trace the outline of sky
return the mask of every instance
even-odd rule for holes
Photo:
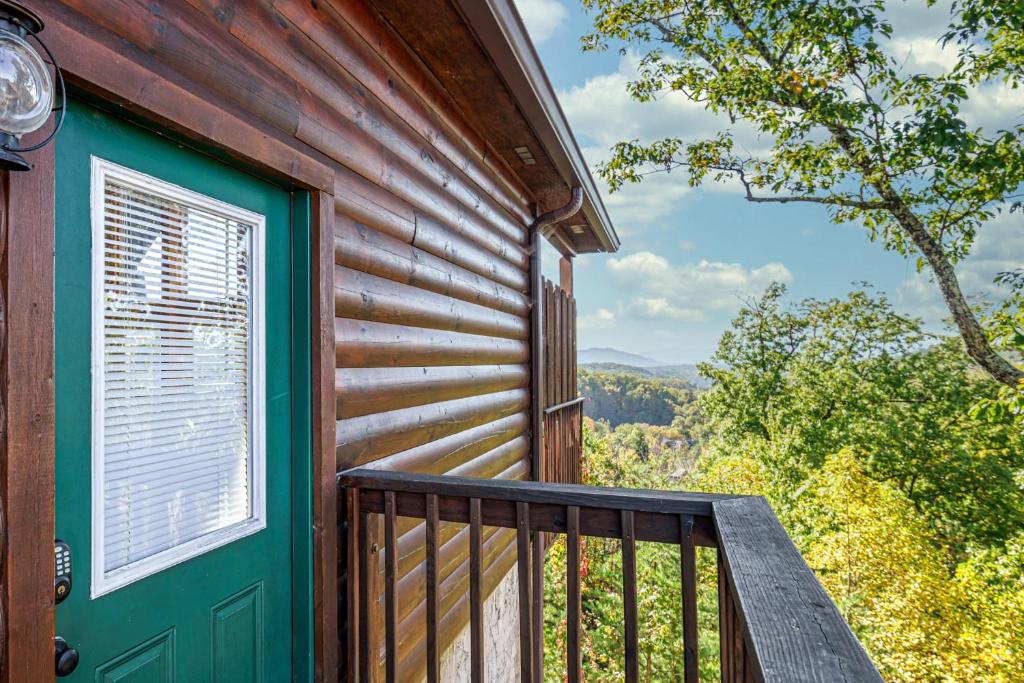
[[[618,254],[583,255],[575,259],[575,292],[578,308],[579,348],[612,347],[671,363],[693,363],[708,359],[744,301],[760,294],[773,280],[787,284],[791,299],[841,297],[864,281],[888,295],[899,312],[923,318],[932,331],[944,330],[947,315],[936,286],[909,261],[869,241],[862,226],[833,224],[823,207],[808,205],[759,205],[746,202],[734,187],[709,184],[695,189],[688,187],[683,173],[655,175],[611,195],[595,171],[595,177],[622,244]],[[578,0],[515,0],[588,164],[594,169],[617,140],[638,138],[646,142],[670,135],[698,139],[719,129],[721,121],[677,92],[646,105],[631,101],[625,89],[639,57],[635,52],[582,53],[579,40],[591,25]],[[1003,214],[980,230],[972,255],[958,267],[964,291],[975,300],[997,300],[1002,294],[992,281],[996,273],[1024,266],[1024,214]],[[909,70],[931,72],[949,65],[953,56],[936,43],[949,13],[941,6],[928,8],[923,0],[893,0],[887,11],[895,30],[890,49],[905,59]],[[990,85],[973,94],[965,113],[968,123],[989,126],[1020,119],[1024,110],[1024,91]],[[545,273],[557,279],[557,255],[552,248],[545,255]]]

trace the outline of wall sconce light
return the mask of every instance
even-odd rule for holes
[[[61,71],[51,51],[37,36],[43,29],[43,22],[35,13],[10,0],[0,0],[0,170],[27,171],[32,167],[20,154],[36,150],[50,143],[60,129],[63,122],[66,103],[66,92]],[[54,110],[59,112],[53,131],[42,141],[29,147],[18,147],[21,137],[42,127]],[[47,63],[27,40],[31,35],[45,52],[53,68],[60,94],[60,106],[54,106],[55,96],[54,85]]]

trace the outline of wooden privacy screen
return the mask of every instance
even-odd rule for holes
[[[544,307],[545,390],[544,439],[544,466],[543,481],[558,483],[581,483],[582,434],[582,399],[578,397],[576,347],[576,304],[573,296],[545,278],[543,295]]]

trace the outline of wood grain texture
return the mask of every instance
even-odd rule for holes
[[[312,410],[312,451],[314,584],[313,589],[314,611],[314,679],[317,683],[336,680],[339,664],[339,620],[345,620],[345,614],[339,614],[338,537],[338,499],[334,451],[336,425],[333,375],[335,350],[333,300],[327,288],[317,286],[312,288],[311,307]],[[328,193],[317,192],[312,195],[311,239],[312,281],[319,284],[334,269],[333,234],[334,200]]]
[[[760,680],[766,683],[816,682],[879,683],[882,679],[839,611],[824,590],[763,498],[750,497],[716,501],[712,504],[729,599],[735,603],[736,624],[726,623],[728,634],[746,640],[745,653]],[[730,662],[732,673],[743,671],[743,661]]]
[[[335,267],[334,279],[335,312],[338,317],[510,339],[527,339],[527,324],[524,318],[422,289],[344,267]]]
[[[339,215],[336,222],[336,258],[339,265],[368,273],[508,313],[524,316],[528,311],[528,302],[523,294],[452,262],[343,215]]]
[[[341,469],[370,461],[472,428],[510,416],[525,410],[529,402],[528,392],[523,388],[495,393],[373,414],[339,421],[337,425],[336,445],[338,464]]]
[[[0,634],[3,646],[1,667],[5,682],[45,680],[53,673],[54,598],[52,581],[54,518],[54,389],[53,338],[54,157],[52,145],[27,156],[34,167],[30,173],[0,173],[0,317],[0,461],[2,504],[0,520],[0,544],[3,593],[0,605]],[[43,132],[26,138],[30,145]]]

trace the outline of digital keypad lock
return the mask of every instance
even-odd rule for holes
[[[72,567],[71,550],[68,544],[58,539],[55,542],[55,602],[58,604],[68,597],[72,588]]]

